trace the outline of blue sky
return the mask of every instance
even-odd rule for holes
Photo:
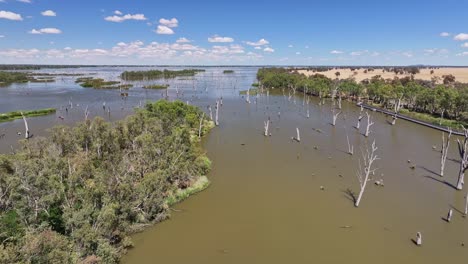
[[[468,65],[468,0],[425,1],[420,0],[410,1],[395,0],[391,1],[362,0],[346,1],[331,0],[307,1],[298,0],[280,1],[205,1],[97,0],[0,0],[0,63],[105,64],[157,64],[262,65],[266,64],[281,65],[409,65],[413,64]]]

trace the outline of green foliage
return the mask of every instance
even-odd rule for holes
[[[198,132],[199,120],[201,112],[198,108],[179,102],[158,101],[147,105],[132,116],[113,124],[98,118],[81,123],[74,127],[53,127],[48,138],[37,138],[22,141],[22,147],[13,154],[0,156],[0,208],[0,263],[75,263],[79,261],[110,263],[116,263],[126,248],[132,245],[129,236],[136,226],[147,225],[167,218],[169,205],[209,186],[209,181],[203,176],[210,170],[211,162],[190,139],[191,135]]]
[[[134,86],[130,84],[120,85],[116,85],[121,83],[117,81],[105,81],[104,79],[98,78],[91,78],[85,77],[83,78],[77,78],[76,83],[80,83],[81,86],[85,88],[104,89],[128,89],[132,87]]]
[[[230,74],[234,73],[234,70],[224,70],[223,73],[226,74]]]
[[[12,72],[0,71],[0,84],[6,84],[17,83],[28,82],[28,77],[27,73],[23,72]]]
[[[317,74],[308,76],[283,68],[263,68],[258,71],[257,78],[261,84],[266,88],[287,88],[313,95],[324,97],[330,96],[336,87],[338,96],[355,99],[360,97],[368,100],[372,103],[394,111],[396,105],[400,102],[400,106],[412,113],[414,117],[419,117],[423,120],[434,123],[455,127],[459,127],[459,125],[468,123],[468,84],[455,83],[455,80],[449,76],[444,76],[450,81],[445,81],[444,85],[436,85],[432,82],[416,80],[412,77],[408,77],[389,79],[383,79],[379,74],[358,84],[354,79],[332,80],[323,75]],[[403,67],[401,68],[390,68],[386,70],[398,72],[414,74],[420,70],[416,67]],[[448,119],[453,121],[444,121],[438,120],[443,116],[444,120]]]
[[[181,76],[195,76],[198,72],[202,72],[206,70],[195,69],[173,70],[168,70],[166,69],[162,71],[158,70],[140,71],[126,71],[122,73],[120,77],[124,80],[132,81],[139,80],[143,80],[164,79],[173,78]]]
[[[169,86],[169,84],[154,84],[152,85],[146,85],[142,87],[145,89],[167,89]]]
[[[45,109],[34,110],[28,111],[23,111],[23,115],[26,117],[33,117],[47,115],[57,112],[55,108],[47,108]],[[16,119],[20,119],[22,118],[21,111],[12,111],[14,112],[0,113],[0,123],[3,122],[11,121]]]

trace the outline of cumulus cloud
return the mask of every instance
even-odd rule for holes
[[[32,3],[32,1],[30,0],[17,0],[18,2],[27,3]]]
[[[263,49],[264,52],[273,53],[275,50],[269,47],[267,47]]]
[[[178,27],[178,20],[176,18],[168,19],[161,18],[159,21],[160,24],[167,27],[172,28]]]
[[[440,35],[442,37],[449,37],[451,34],[447,32],[441,32]]]
[[[354,51],[349,54],[352,56],[360,56],[368,53],[370,51],[366,50],[362,50],[364,51]]]
[[[56,15],[57,14],[53,11],[51,10],[47,10],[40,13],[42,14],[40,15],[44,16],[55,17]]]
[[[216,35],[213,36],[208,38],[208,42],[213,43],[229,43],[234,42],[234,39],[230,37],[223,37]]]
[[[253,46],[262,46],[270,44],[268,43],[270,42],[266,40],[262,38],[262,39],[259,40],[255,42],[248,41],[244,42],[248,45]]]
[[[466,42],[462,44],[461,47],[466,48],[468,48],[468,42]]]
[[[342,54],[345,52],[337,50],[333,50],[329,52],[332,54]]]
[[[181,37],[183,38],[178,38],[180,39],[176,40],[176,43],[189,43],[192,41],[184,37]]]
[[[0,10],[0,20],[1,18],[5,19],[19,21],[23,20],[22,16],[19,14],[13,12]]]
[[[290,44],[289,46],[288,44],[288,48],[293,48],[293,45]]]
[[[454,40],[460,41],[464,41],[468,40],[468,34],[466,33],[461,33],[457,35],[454,38]]]
[[[466,50],[465,52],[459,53],[458,52],[457,56],[468,56],[468,52]]]
[[[128,20],[139,20],[137,21],[147,20],[147,19],[144,14],[127,14],[125,15],[118,15],[110,16],[103,18],[107,21],[112,22],[118,22],[116,23],[122,22]],[[121,14],[121,13],[119,10],[118,12]]]
[[[4,38],[6,36],[4,35],[0,35],[0,38]]]
[[[114,13],[115,15],[119,15],[120,16],[124,14],[120,11],[118,10],[117,10],[115,10]]]
[[[174,31],[170,28],[166,26],[162,25],[158,25],[157,30],[156,28],[156,32],[157,34],[170,35],[174,34]]]
[[[257,47],[254,47],[254,49],[259,50],[263,49],[259,46],[255,46]]]
[[[413,57],[413,53],[411,52],[403,52],[402,55],[408,58],[412,58]]]
[[[35,30],[37,29],[32,29],[32,30],[28,32],[31,34],[60,34],[63,32],[59,29],[55,28],[42,28],[42,29]]]

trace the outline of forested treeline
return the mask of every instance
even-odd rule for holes
[[[420,112],[468,123],[468,84],[460,83],[456,82],[455,77],[451,75],[444,76],[440,85],[435,79],[431,81],[420,80],[409,77],[385,79],[378,75],[358,83],[352,78],[340,80],[336,79],[332,79],[320,74],[315,74],[308,77],[295,71],[279,68],[263,68],[258,71],[257,78],[263,87],[268,88],[289,88],[294,91],[298,91],[322,97],[328,97],[335,93],[337,97],[348,98],[358,100],[367,100],[384,108],[394,110],[397,104],[401,108],[405,108],[411,111]]]
[[[199,72],[203,72],[206,70],[198,69],[194,69],[172,70],[168,70],[166,69],[162,71],[160,70],[137,71],[127,71],[123,72],[120,76],[122,80],[133,81],[140,80],[163,79],[173,78],[181,76],[194,76]]]
[[[24,140],[16,153],[0,156],[0,263],[116,263],[125,249],[132,245],[129,234],[150,224],[167,218],[169,205],[180,198],[184,198],[183,191],[194,192],[193,185],[200,189],[207,186],[206,175],[210,168],[210,161],[195,142],[198,138],[201,110],[178,101],[172,103],[162,100],[148,105],[120,122],[110,123],[98,118],[81,123],[74,127],[60,126],[52,128],[49,137]],[[206,134],[213,125],[211,121],[204,120],[201,135]]]

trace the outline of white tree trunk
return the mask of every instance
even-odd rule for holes
[[[218,118],[219,114],[219,100],[217,100],[216,103],[216,114],[215,125],[218,126],[219,126]]]
[[[371,131],[370,128],[374,123],[373,121],[372,123],[371,116],[367,113],[369,112],[366,112],[367,118],[367,126],[365,134],[365,137],[368,137]]]
[[[451,219],[453,214],[453,210],[451,209],[450,209],[447,215],[447,220],[446,218],[447,222],[451,222]]]
[[[450,129],[449,128],[449,133],[446,140],[445,135],[445,134],[446,133],[442,132],[442,144],[441,159],[441,163],[440,176],[444,177],[444,171],[449,148],[450,144],[450,139],[452,134],[452,130]]]
[[[22,112],[20,112],[22,116],[24,122],[25,128],[25,139],[29,139],[31,137],[29,129],[28,123],[26,118]]]
[[[463,189],[464,181],[464,176],[465,172],[468,168],[468,130],[463,127],[464,133],[464,137],[463,144],[458,138],[457,140],[460,157],[461,159],[460,164],[459,175],[457,184],[457,188],[458,190],[462,190]]]
[[[357,176],[360,183],[360,191],[358,196],[355,202],[355,207],[358,207],[362,198],[364,192],[368,181],[370,180],[369,178],[372,173],[373,175],[376,169],[372,168],[373,164],[378,158],[375,152],[379,149],[375,146],[375,139],[371,145],[371,149],[366,149],[366,151],[362,156],[362,160],[359,164],[359,168]]]
[[[465,197],[465,205],[464,216],[466,217],[468,214],[468,192]]]
[[[203,125],[203,121],[205,113],[203,113],[200,119],[199,130],[198,137],[201,138],[202,127]]]
[[[264,121],[264,136],[270,136],[269,131],[270,118],[268,116],[268,120],[266,121]]]
[[[213,122],[213,117],[212,110],[211,106],[208,106],[209,114],[211,122],[212,120]]]
[[[416,244],[417,246],[421,246],[422,244],[422,236],[420,232],[417,232],[416,239]]]
[[[341,111],[335,114],[335,111],[333,110],[332,114],[333,112],[333,116],[332,125],[334,126],[336,125],[336,121],[338,117],[341,113]]]
[[[353,155],[354,153],[354,149],[353,145],[350,144],[349,138],[347,132],[346,133],[348,148],[348,154]]]

